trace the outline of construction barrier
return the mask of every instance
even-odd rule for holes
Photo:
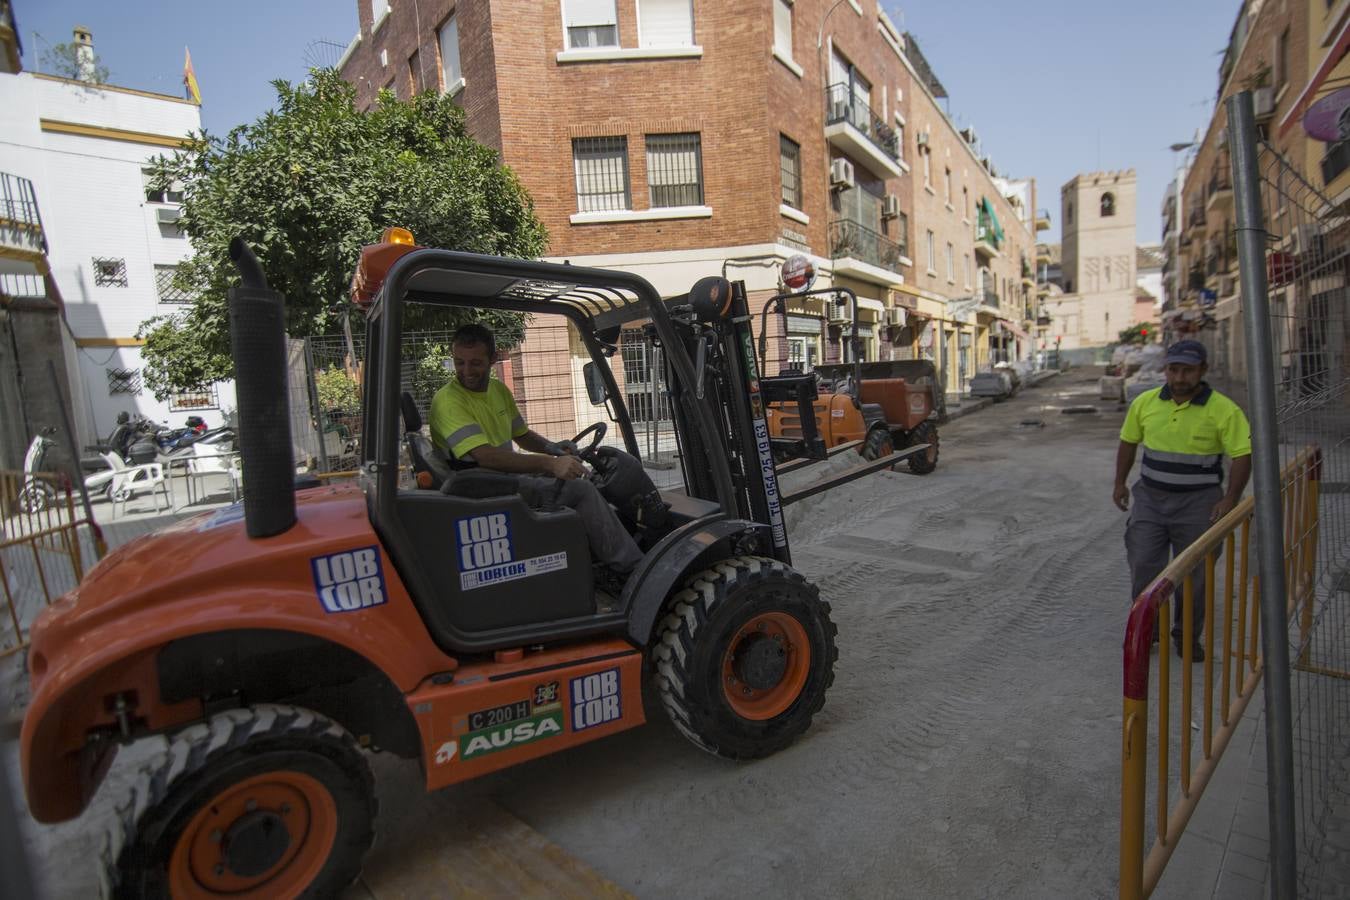
[[[1120,845],[1120,897],[1141,898],[1151,895],[1259,683],[1263,672],[1258,616],[1260,585],[1254,561],[1253,497],[1246,498],[1166,567],[1136,599],[1129,613],[1125,637]],[[1305,632],[1313,627],[1322,451],[1314,444],[1303,449],[1281,472],[1288,619]],[[1179,587],[1183,616],[1179,685],[1174,683],[1171,668],[1171,607]],[[1156,816],[1153,845],[1144,857],[1150,753],[1157,759],[1153,782]],[[1159,637],[1157,654],[1156,731],[1149,740],[1151,650],[1155,621]],[[1194,609],[1204,603],[1203,664],[1192,660]],[[1197,571],[1204,571],[1204,597],[1194,597]],[[1181,699],[1175,722],[1172,713],[1172,697],[1179,686]],[[1201,738],[1198,757],[1192,733],[1198,723]],[[1173,786],[1179,790],[1175,805],[1169,805]],[[1202,700],[1196,705],[1197,675]]]
[[[39,610],[79,584],[88,565],[102,557],[106,550],[100,529],[91,520],[77,516],[76,502],[68,480],[56,474],[0,470],[0,598],[3,602],[3,613],[0,617],[0,660],[21,651],[28,646],[28,631]]]

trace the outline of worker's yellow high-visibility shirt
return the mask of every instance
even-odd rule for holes
[[[468,460],[468,454],[477,447],[488,446],[511,450],[512,439],[526,434],[528,430],[509,389],[498,380],[489,378],[487,389],[481,392],[470,391],[462,386],[457,378],[452,378],[433,398],[429,412],[429,421],[432,440],[436,446],[447,450],[458,460]]]
[[[1250,425],[1241,408],[1230,399],[1202,383],[1201,389],[1190,401],[1177,404],[1167,386],[1145,392],[1132,402],[1120,432],[1121,441],[1144,446],[1141,473],[1142,480],[1150,486],[1171,491],[1189,491],[1220,485],[1223,477],[1222,455],[1234,459],[1251,454]]]

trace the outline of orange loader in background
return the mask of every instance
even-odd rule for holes
[[[902,449],[925,446],[920,452],[907,454],[909,467],[914,474],[928,474],[936,468],[939,451],[938,424],[945,419],[945,400],[936,368],[930,360],[861,361],[862,348],[858,333],[858,307],[856,295],[848,288],[836,287],[778,294],[768,300],[762,312],[759,339],[760,370],[765,368],[768,314],[774,310],[786,321],[788,299],[832,295],[832,302],[851,305],[852,327],[849,342],[853,363],[814,366],[819,388],[813,406],[815,429],[829,455],[855,447],[866,460],[876,460]],[[780,461],[810,454],[800,451],[803,427],[801,414],[793,404],[781,402],[768,405],[767,419],[771,437]]]

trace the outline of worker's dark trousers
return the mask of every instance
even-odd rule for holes
[[[588,479],[580,478],[563,481],[555,478],[542,476],[519,476],[519,492],[530,507],[541,508],[564,506],[577,510],[585,529],[592,553],[596,560],[620,572],[630,571],[643,556],[642,552],[619,520],[613,509]]]
[[[1172,492],[1152,487],[1140,481],[1134,484],[1125,541],[1132,585],[1131,601],[1137,597],[1174,557],[1199,538],[1210,526],[1210,512],[1222,497],[1222,488],[1218,486],[1183,492]],[[1193,581],[1194,617],[1193,638],[1198,641],[1204,629],[1205,572],[1203,564],[1195,568]],[[1179,641],[1183,633],[1184,583],[1178,578],[1172,600],[1173,610],[1172,636]]]

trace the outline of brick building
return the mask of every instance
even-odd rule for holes
[[[1240,302],[1234,205],[1225,100],[1236,92],[1252,89],[1257,122],[1273,147],[1295,168],[1307,172],[1308,182],[1321,188],[1324,182],[1308,138],[1298,123],[1306,98],[1317,92],[1309,73],[1325,60],[1330,60],[1324,79],[1342,58],[1347,14],[1350,4],[1291,0],[1281,3],[1246,0],[1239,11],[1219,68],[1215,111],[1200,137],[1188,150],[1180,204],[1164,202],[1164,232],[1176,231],[1177,241],[1165,241],[1168,274],[1175,279],[1176,292],[1169,294],[1162,317],[1166,338],[1197,337],[1209,346],[1212,378],[1245,378],[1245,349]],[[1315,27],[1320,38],[1310,48],[1309,33]],[[1277,223],[1271,223],[1273,234],[1288,231]],[[1349,180],[1326,186],[1345,188]],[[1285,234],[1285,246],[1296,237]]]
[[[936,104],[942,88],[913,44],[872,0],[778,0],[751,8],[702,0],[418,0],[358,0],[360,29],[338,65],[366,105],[384,88],[403,98],[426,89],[452,93],[465,110],[470,133],[499,152],[527,188],[550,235],[550,258],[635,271],[667,296],[682,293],[700,277],[721,272],[746,282],[754,310],[777,289],[778,263],[797,252],[811,256],[821,276],[816,285],[845,285],[857,292],[866,359],[932,357],[947,371],[952,391],[995,351],[1024,357],[1032,348],[1018,344],[1029,306],[1021,263],[1033,246],[1034,183],[1021,182],[1019,212],[973,149]],[[590,410],[570,408],[563,374],[579,386],[579,364],[562,325],[533,324],[512,369],[531,422],[550,435],[569,432]],[[791,357],[807,365],[844,358],[838,314],[818,299],[793,304],[785,333],[773,322],[770,369]],[[932,230],[938,255],[932,268],[914,243]],[[975,237],[982,223],[991,236],[983,258]],[[945,204],[947,186],[970,207]],[[946,278],[947,245],[959,274]],[[915,167],[930,166],[926,189]],[[977,294],[978,278],[987,278],[991,291]],[[639,364],[628,380],[642,380]]]

